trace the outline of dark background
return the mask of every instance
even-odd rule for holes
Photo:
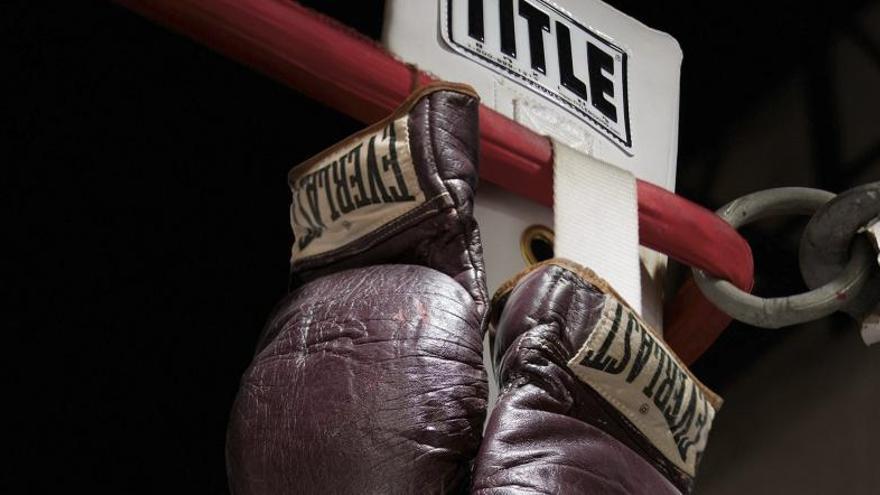
[[[42,492],[45,488],[83,487],[96,492],[133,493],[181,492],[222,493],[226,491],[223,451],[227,414],[266,314],[285,291],[290,239],[285,174],[290,167],[362,126],[254,72],[106,1],[47,2],[4,2],[0,15],[4,60],[2,106],[2,201],[5,223],[0,274],[4,311],[5,425],[13,440],[2,449],[14,458],[0,478],[2,491]],[[810,115],[814,186],[839,191],[849,186],[878,154],[877,145],[857,160],[842,159],[830,89],[829,45],[836,33],[861,29],[852,20],[869,2],[843,1],[808,6],[803,2],[650,2],[622,0],[610,3],[650,25],[676,36],[685,54],[682,80],[679,193],[713,209],[731,198],[712,196],[718,179],[711,164],[729,152],[723,138],[795,69],[806,73]],[[735,324],[696,367],[699,374],[722,392],[738,369],[784,341],[786,333],[757,333]],[[767,231],[747,231],[756,253],[760,293],[779,294],[801,290],[793,243],[777,243]],[[315,2],[321,9],[375,38],[381,32],[382,2]],[[851,331],[854,324],[838,316],[839,326]]]

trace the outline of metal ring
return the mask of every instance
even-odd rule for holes
[[[870,256],[865,244],[857,243],[844,270],[831,281],[813,290],[792,296],[773,298],[764,298],[745,293],[726,281],[712,277],[700,270],[694,269],[693,273],[696,284],[707,298],[732,317],[751,325],[766,328],[778,328],[821,318],[838,310],[852,296],[858,293],[870,275],[869,266]],[[719,209],[716,213],[735,228],[770,216],[811,214],[834,197],[833,193],[816,189],[791,187],[764,190],[739,198]]]
[[[866,243],[867,239],[854,239],[858,232],[880,213],[880,182],[873,182],[843,192],[817,210],[807,225],[802,236],[799,251],[799,260],[802,277],[808,287],[815,288],[824,284],[839,274],[848,262],[852,242]],[[865,317],[877,304],[880,299],[880,272],[874,267],[872,276],[856,297],[851,298],[840,309],[858,319]]]
[[[526,228],[521,235],[520,244],[521,252],[524,259],[528,265],[532,265],[553,257],[552,252],[555,240],[555,235],[553,230],[543,225],[533,225]],[[551,252],[549,257],[541,256],[535,252],[534,242],[541,242],[547,244]]]

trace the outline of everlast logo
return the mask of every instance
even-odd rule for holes
[[[290,179],[292,194],[291,219],[296,239],[294,252],[315,254],[341,246],[372,231],[414,206],[422,196],[409,154],[408,143],[397,139],[401,128],[405,133],[406,118],[391,123],[379,131],[341,150],[335,150],[326,157]],[[314,244],[319,240],[325,243],[315,249]]]
[[[626,391],[623,403],[626,409],[623,413],[636,418],[633,422],[675,464],[693,469],[698,462],[706,441],[714,414],[714,410],[695,380],[681,368],[677,360],[672,357],[665,345],[659,341],[620,303],[608,296],[606,300],[606,314],[578,356],[577,363],[589,372],[587,382],[602,394],[603,387]],[[648,426],[646,431],[640,427],[656,419],[662,420],[659,430]],[[667,452],[668,447],[674,447],[674,452]],[[691,449],[695,454],[689,457]]]
[[[441,0],[446,7],[447,27],[445,34],[446,41],[471,57],[513,79],[538,89],[540,93],[564,103],[569,110],[599,126],[627,149],[631,147],[631,142],[628,118],[626,76],[627,55],[625,51],[570,17],[567,13],[542,0]]]

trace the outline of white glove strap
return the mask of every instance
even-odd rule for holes
[[[554,204],[555,256],[569,259],[589,268],[611,285],[640,316],[643,312],[641,283],[636,180],[632,173],[579,152],[553,139],[554,153]]]

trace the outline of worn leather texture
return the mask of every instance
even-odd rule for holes
[[[344,269],[383,263],[402,263],[430,266],[452,277],[461,283],[481,308],[481,313],[487,313],[488,300],[479,230],[473,215],[473,199],[479,178],[478,167],[479,145],[478,117],[479,99],[472,93],[441,89],[436,91],[429,87],[419,93],[386,120],[391,120],[404,112],[408,113],[410,146],[420,185],[427,199],[425,205],[392,228],[367,237],[338,252],[302,260],[292,260],[292,286]]]
[[[486,405],[487,387],[482,361],[481,317],[467,292],[453,279],[433,269],[411,265],[381,265],[330,274],[296,289],[283,301],[271,319],[253,364],[246,372],[232,413],[228,439],[228,463],[231,488],[235,494],[366,494],[455,493],[467,486],[471,460],[478,449]]]
[[[499,376],[500,396],[487,425],[475,468],[473,494],[515,493],[677,494],[691,492],[693,480],[666,460],[635,427],[598,393],[577,378],[567,365],[596,323],[606,299],[601,290],[567,267],[551,263],[539,266],[521,278],[499,298],[493,312],[499,313],[493,345],[495,366]]]
[[[487,319],[486,287],[478,229],[472,214],[474,189],[477,183],[477,100],[474,94],[452,86],[425,90],[394,114],[409,113],[411,150],[422,187],[430,200],[419,213],[394,224],[394,228],[323,256],[293,261],[291,291],[269,319],[231,411],[227,440],[227,468],[232,492],[238,495],[263,494],[426,494],[467,492],[485,417],[488,388],[482,361],[482,339]]]

